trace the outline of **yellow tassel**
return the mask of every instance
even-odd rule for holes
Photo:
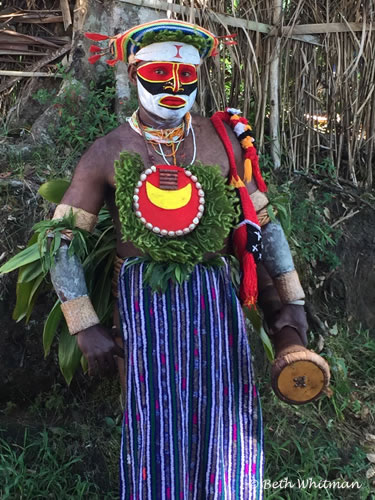
[[[256,306],[255,297],[251,296],[251,297],[246,298],[243,305],[248,308],[251,309],[256,309]]]
[[[252,164],[250,159],[248,158],[246,158],[244,162],[244,182],[247,183],[251,181],[252,177]]]
[[[242,147],[246,149],[253,146],[251,137],[249,135],[242,140],[241,139],[241,143]]]
[[[236,188],[239,188],[244,187],[244,184],[240,178],[235,179],[235,177],[232,177],[230,181],[230,185]]]

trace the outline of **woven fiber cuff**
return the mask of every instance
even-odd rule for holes
[[[298,300],[304,299],[305,295],[303,290],[296,270],[284,273],[274,278],[274,282],[282,302],[287,303]]]
[[[259,226],[261,227],[269,223],[271,220],[268,213],[267,208],[268,207],[264,207],[258,212],[257,213],[258,220],[259,222]]]
[[[61,204],[57,206],[52,219],[59,219],[69,214],[72,209],[75,216],[75,226],[86,231],[91,232],[95,226],[97,221],[97,216],[88,212],[83,209],[64,204]]]
[[[61,238],[66,241],[72,241],[73,237],[73,233],[71,230],[67,229],[61,231]],[[54,238],[55,236],[55,234],[53,230],[48,230],[47,233],[47,237],[50,238]]]
[[[262,192],[259,190],[254,191],[250,196],[256,211],[257,212],[266,207],[269,203],[268,197]]]
[[[64,315],[70,334],[73,335],[90,327],[100,323],[99,319],[94,309],[90,299],[87,295],[86,295],[61,303],[61,309]]]

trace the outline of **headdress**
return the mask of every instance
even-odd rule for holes
[[[217,54],[216,49],[220,39],[205,29],[193,24],[177,20],[161,19],[136,26],[121,34],[110,36],[93,33],[85,33],[86,38],[96,41],[109,41],[109,48],[103,50],[99,46],[91,45],[90,50],[94,55],[89,58],[89,62],[93,63],[106,54],[110,53],[114,58],[106,61],[111,66],[120,61],[127,63],[132,63],[138,60],[155,60],[160,59],[160,53],[164,61],[183,61],[198,64],[206,58]],[[158,51],[158,57],[154,56]]]

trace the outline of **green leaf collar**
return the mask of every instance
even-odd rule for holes
[[[162,237],[147,229],[136,216],[133,209],[133,201],[134,189],[144,168],[142,160],[138,154],[127,152],[123,152],[115,163],[116,203],[119,210],[119,216],[122,228],[123,240],[130,241],[153,261],[158,262],[183,264],[190,269],[198,263],[203,261],[205,254],[219,251],[223,248],[225,240],[239,216],[237,199],[233,188],[227,185],[225,179],[221,174],[219,167],[199,164],[189,166],[189,170],[197,177],[205,193],[205,212],[197,227],[189,234],[179,237]],[[180,276],[185,274],[179,265],[176,282],[181,280]]]

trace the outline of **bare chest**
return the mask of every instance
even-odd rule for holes
[[[218,136],[214,130],[205,130],[200,126],[195,126],[192,132],[178,145],[174,147],[147,142],[138,134],[132,130],[128,130],[124,138],[119,144],[117,158],[123,150],[138,153],[141,157],[145,168],[159,164],[176,164],[182,166],[186,166],[198,162],[204,165],[211,166],[219,166],[222,173],[223,177],[227,177],[229,172],[229,163],[226,151]],[[115,184],[114,173],[114,169],[112,166],[109,182],[113,188]]]

